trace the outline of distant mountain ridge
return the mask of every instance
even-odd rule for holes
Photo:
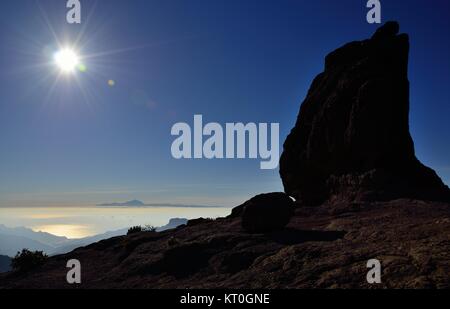
[[[57,236],[49,233],[38,231],[40,232],[36,232],[31,229],[23,227],[19,227],[11,228],[4,225],[0,223],[0,234],[19,236],[27,238],[35,241],[44,243],[51,246],[57,246],[70,240],[65,237],[61,236]]]
[[[0,255],[0,273],[5,272],[7,272],[11,270],[11,263],[12,259],[10,257],[6,256]]]
[[[36,232],[30,229],[24,227],[12,228],[7,227],[4,225],[0,225],[0,255],[15,256],[20,251],[25,248],[34,251],[44,251],[46,254],[51,255],[65,254],[77,248],[86,246],[100,241],[106,239],[118,236],[122,236],[127,234],[128,228],[108,232],[80,239],[69,239],[65,237],[56,236],[45,232]],[[187,219],[181,218],[172,218],[168,224],[157,228],[157,231],[163,231],[174,228],[187,223]]]
[[[3,255],[14,256],[20,251],[25,248],[34,251],[43,251],[51,255],[56,248],[48,244],[31,239],[21,236],[14,235],[8,234],[0,234],[0,254]]]
[[[123,203],[118,202],[108,203],[99,204],[96,206],[145,206],[145,205],[142,201],[136,200],[130,200],[132,201],[121,202]]]
[[[164,226],[160,227],[159,226],[156,230],[159,232],[167,230],[174,229],[180,226],[185,225],[188,223],[188,220],[184,218],[173,218],[171,219],[170,219],[168,224]]]

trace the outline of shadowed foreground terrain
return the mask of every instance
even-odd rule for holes
[[[78,258],[82,264],[82,288],[317,288],[365,288],[374,287],[366,284],[367,264],[368,259],[377,258],[382,262],[382,284],[375,286],[381,288],[450,288],[450,209],[447,204],[421,202],[412,200],[398,200],[385,203],[355,204],[343,208],[315,207],[297,209],[294,217],[286,230],[267,234],[248,234],[242,231],[239,219],[220,219],[212,222],[204,221],[193,222],[176,230],[159,233],[148,232],[106,240],[68,254],[54,257],[42,268],[25,276],[11,274],[0,276],[0,287],[15,288],[71,288],[66,282],[66,264],[69,259]]]

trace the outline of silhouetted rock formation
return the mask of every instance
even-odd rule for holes
[[[294,213],[294,202],[289,196],[284,193],[270,193],[256,196],[243,204],[233,209],[232,213],[229,218],[233,218],[242,217],[242,228],[249,233],[261,233],[277,231],[284,229],[289,222]]]
[[[407,34],[397,35],[400,26],[395,22],[388,22],[377,31],[371,39],[349,43],[328,55],[325,62],[325,71],[316,77],[301,108],[296,124],[286,141],[280,163],[280,172],[286,192],[304,203],[316,205],[328,201],[388,200],[402,197],[446,201],[450,201],[450,191],[433,170],[421,164],[415,156],[414,145],[409,132],[409,82],[407,77],[409,46],[409,38]]]

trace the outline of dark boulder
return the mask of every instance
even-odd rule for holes
[[[244,204],[233,209],[232,214],[228,217],[233,218],[242,217],[242,226],[244,230],[250,233],[262,233],[282,230],[289,222],[294,213],[294,202],[289,196],[284,193],[270,193],[268,194],[262,194],[255,197],[244,203]]]
[[[325,71],[316,77],[303,103],[295,126],[286,140],[280,163],[280,172],[286,193],[304,204],[316,205],[329,201],[365,201],[388,200],[399,198],[413,198],[438,201],[450,201],[450,191],[433,170],[421,164],[415,155],[414,145],[409,130],[409,88],[408,73],[409,37],[405,34],[397,34],[400,28],[396,22],[388,22],[378,30],[371,39],[349,43],[326,56]]]

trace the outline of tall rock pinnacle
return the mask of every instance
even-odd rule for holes
[[[421,164],[415,155],[414,145],[409,130],[409,90],[408,71],[409,37],[405,34],[399,34],[399,25],[395,22],[388,22],[376,31],[371,39],[349,43],[328,55],[325,61],[325,71],[316,77],[301,107],[297,122],[284,145],[284,150],[280,163],[280,172],[286,193],[307,204],[315,205],[328,201],[337,201],[386,200],[398,198],[411,198],[450,201],[450,191],[433,170]]]

